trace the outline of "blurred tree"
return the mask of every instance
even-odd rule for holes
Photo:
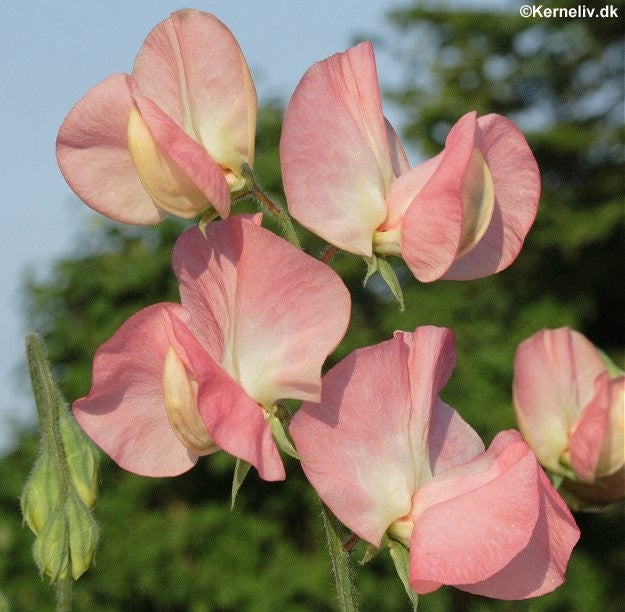
[[[404,287],[406,311],[400,314],[387,289],[374,278],[363,290],[364,263],[350,256],[338,256],[333,263],[352,292],[352,318],[348,334],[330,362],[334,362],[355,348],[384,340],[394,331],[428,323],[452,327],[457,334],[458,366],[443,396],[489,441],[499,429],[515,426],[510,394],[513,354],[519,342],[542,327],[573,326],[618,359],[623,347],[623,290],[622,193],[622,19],[521,19],[513,3],[487,12],[473,8],[442,10],[421,3],[390,14],[399,34],[392,42],[405,69],[406,81],[391,94],[406,116],[405,137],[428,155],[439,152],[449,126],[468,110],[503,113],[520,122],[535,152],[544,177],[541,212],[521,254],[511,268],[489,279],[419,285],[399,260],[393,262]],[[315,503],[296,463],[287,463],[288,481],[270,486],[250,475],[231,514],[228,508],[232,459],[218,455],[205,458],[190,473],[175,479],[145,479],[124,472],[104,461],[101,498],[97,510],[102,532],[96,567],[77,583],[76,609],[108,610],[325,610],[332,606],[334,595]],[[57,262],[46,282],[27,282],[28,314],[32,327],[44,335],[63,390],[70,402],[88,391],[93,353],[129,316],[150,303],[178,299],[170,262],[171,246],[186,224],[172,219],[154,228],[126,228],[98,218],[86,232],[76,257]],[[579,516],[583,537],[569,568],[569,582],[554,593],[531,603],[533,610],[625,609],[620,577],[624,561],[622,507],[601,515]],[[0,462],[0,587],[16,610],[45,609],[51,605],[52,591],[38,579],[29,553],[31,534],[21,529],[16,500],[36,450],[31,438],[26,435],[15,452]],[[363,609],[406,610],[407,598],[386,557],[356,570]],[[278,154],[281,106],[269,104],[260,114],[255,172],[268,192],[280,199],[281,189]],[[443,589],[420,602],[423,610],[509,610],[511,605],[476,597],[451,589]],[[325,247],[321,241],[302,230],[306,251],[316,255]],[[253,210],[249,203],[242,203],[237,212]]]

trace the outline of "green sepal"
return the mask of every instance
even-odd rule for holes
[[[411,589],[409,577],[410,559],[409,551],[407,547],[401,543],[385,536],[383,543],[389,548],[390,554],[395,566],[397,573],[403,584],[406,592],[412,604],[414,612],[418,606],[418,594]]]
[[[202,235],[206,238],[206,226],[215,219],[219,217],[219,213],[211,205],[203,211],[201,216],[198,222],[198,227]]]
[[[400,311],[404,312],[404,303],[403,294],[399,280],[393,268],[386,258],[374,254],[369,258],[363,258],[367,265],[367,271],[363,281],[363,286],[365,286],[370,277],[376,272],[378,272],[399,304]]]
[[[381,548],[378,548],[368,542],[363,558],[359,561],[360,565],[364,565],[373,559],[380,552]]]
[[[300,461],[301,461],[301,457],[297,452],[289,440],[280,419],[274,414],[269,414],[267,420],[268,423],[272,431],[274,439],[279,449],[283,451],[286,454]]]
[[[556,491],[560,488],[564,479],[564,476],[560,474],[552,472],[550,472],[549,475],[550,480],[552,485]]]
[[[234,508],[236,497],[241,486],[250,469],[251,464],[237,457],[235,468],[233,474],[233,479],[231,493],[231,511]]]
[[[600,356],[611,378],[615,378],[624,375],[625,371],[620,368],[611,360],[609,356],[602,351],[597,349]]]

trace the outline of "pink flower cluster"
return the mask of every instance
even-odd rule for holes
[[[189,218],[214,210],[224,219],[184,232],[173,249],[173,268],[179,282],[181,303],[158,303],[135,314],[95,353],[91,393],[73,403],[74,414],[85,432],[122,467],[145,476],[175,476],[192,467],[200,456],[222,450],[253,466],[269,482],[287,477],[279,453],[291,435],[307,478],[333,513],[354,533],[377,548],[389,537],[410,549],[410,589],[425,594],[445,584],[489,597],[520,599],[547,593],[563,582],[567,562],[579,533],[571,514],[542,471],[529,443],[547,468],[573,470],[584,482],[613,473],[624,462],[611,443],[615,396],[623,390],[604,373],[596,356],[571,357],[561,345],[584,343],[569,332],[564,339],[530,340],[518,350],[515,392],[521,432],[500,432],[487,450],[475,432],[438,395],[452,373],[455,357],[452,331],[426,326],[371,347],[358,349],[321,377],[322,364],[342,339],[349,321],[351,297],[334,270],[261,227],[261,216],[229,216],[233,201],[251,191],[257,99],[248,68],[233,34],[212,15],[187,9],[173,14],[150,33],[138,55],[131,75],[113,75],[94,87],[70,112],[58,133],[58,162],[70,186],[90,207],[120,222],[153,225],[168,213]],[[536,216],[540,186],[537,164],[521,132],[505,117],[468,113],[451,128],[443,152],[411,169],[398,136],[383,115],[372,45],[364,43],[313,65],[301,80],[287,108],[280,147],[285,192],[291,217],[337,248],[364,257],[402,256],[418,280],[471,279],[498,272],[513,263]],[[558,398],[570,392],[571,364],[592,364],[590,370],[575,366],[581,390],[562,415]],[[304,400],[288,430],[278,411],[280,400]],[[554,376],[541,363],[555,355]],[[529,356],[537,344],[541,358]],[[542,393],[555,400],[543,405]]]

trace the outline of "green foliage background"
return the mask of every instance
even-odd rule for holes
[[[489,442],[498,430],[515,426],[511,399],[512,359],[518,343],[541,328],[569,325],[583,332],[618,362],[622,362],[624,341],[623,300],[623,23],[625,5],[615,1],[619,19],[521,19],[513,2],[489,13],[467,8],[445,10],[422,3],[389,13],[397,35],[388,44],[405,70],[405,81],[388,95],[403,111],[405,139],[428,156],[440,151],[448,128],[466,111],[497,112],[515,119],[525,132],[541,168],[543,183],[540,214],[514,266],[495,276],[470,282],[417,283],[400,261],[393,261],[404,288],[406,311],[399,312],[387,289],[375,278],[363,289],[364,263],[344,255],[332,262],[352,292],[353,312],[347,336],[329,363],[333,363],[354,349],[389,338],[395,329],[410,330],[425,323],[452,327],[457,334],[458,365],[442,396]],[[270,485],[249,474],[232,513],[228,508],[233,458],[214,454],[177,479],[147,479],[123,472],[103,456],[101,491],[96,513],[102,531],[96,566],[75,585],[76,610],[326,610],[334,607],[334,594],[316,501],[296,462],[287,461],[288,481]],[[129,316],[150,303],[179,299],[170,264],[170,249],[185,223],[170,220],[154,228],[126,228],[98,218],[86,230],[75,258],[55,262],[49,280],[25,284],[30,326],[44,335],[62,389],[70,401],[89,391],[92,354]],[[622,576],[625,565],[623,506],[616,506],[602,514],[576,514],[583,535],[570,563],[567,583],[554,593],[529,603],[531,610],[625,610]],[[33,535],[21,527],[17,500],[37,450],[33,435],[25,431],[15,451],[0,461],[0,589],[15,610],[52,610],[53,590],[38,576],[30,555]],[[386,555],[355,571],[363,610],[407,610],[408,601]],[[256,175],[278,200],[282,191],[277,150],[282,111],[279,103],[262,108],[258,129]],[[420,599],[421,610],[511,610],[520,608],[446,588]],[[317,256],[325,245],[302,230],[307,251]],[[558,1],[557,6],[577,6],[577,2]],[[245,202],[238,211],[252,210]]]

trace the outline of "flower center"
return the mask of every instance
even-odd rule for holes
[[[470,160],[463,177],[461,192],[461,196],[463,208],[463,220],[459,247],[456,255],[457,259],[468,253],[477,245],[484,235],[490,224],[494,208],[495,198],[494,186],[491,173],[486,162],[478,149],[474,149]]]
[[[169,421],[173,431],[182,444],[188,449],[201,456],[215,452],[219,449],[209,434],[206,428],[197,408],[197,382],[190,374],[173,347],[170,347],[165,359],[163,374],[163,382],[165,405]]]

